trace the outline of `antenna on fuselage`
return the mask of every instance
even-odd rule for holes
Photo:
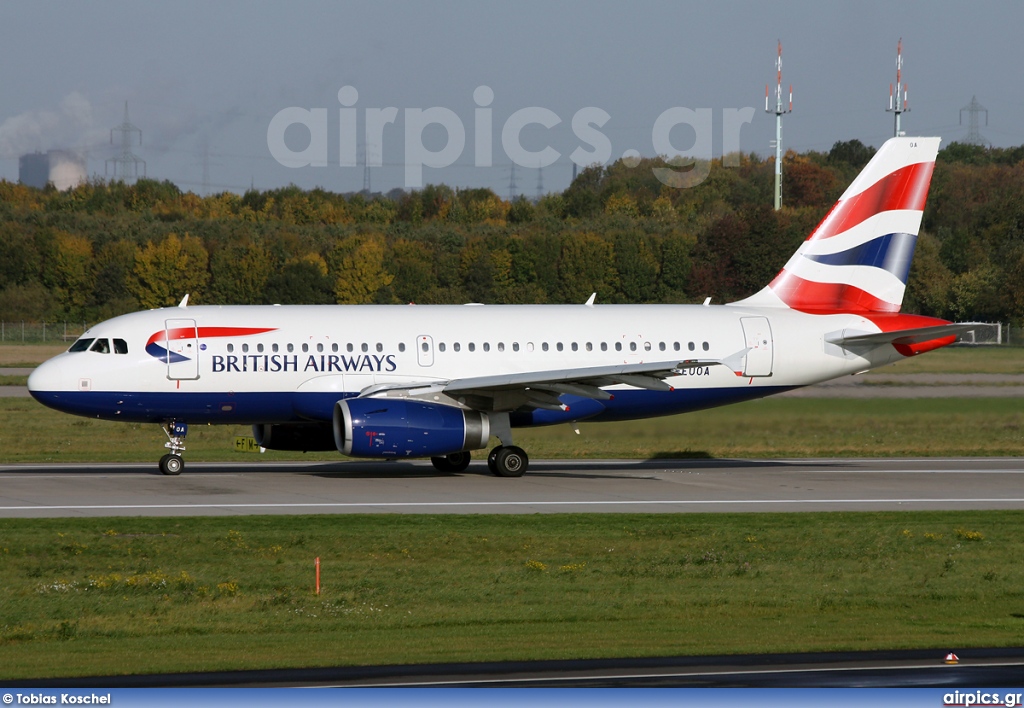
[[[190,295],[186,293],[181,301],[178,306],[179,308],[183,308],[183,309],[187,307],[188,300]]]

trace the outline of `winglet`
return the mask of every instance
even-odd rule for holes
[[[591,294],[591,295],[588,299],[584,304],[588,307],[592,307],[594,305],[596,298],[596,292],[595,292]]]
[[[183,298],[179,304],[178,307],[183,309],[187,307],[189,296],[189,294],[185,294]]]

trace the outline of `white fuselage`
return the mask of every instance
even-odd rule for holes
[[[614,386],[615,400],[579,410],[583,418],[632,418],[705,408],[833,379],[903,358],[891,345],[856,354],[825,343],[825,334],[842,330],[879,331],[872,322],[855,314],[811,315],[784,308],[677,305],[515,305],[409,306],[242,306],[170,308],[124,315],[92,327],[82,337],[124,341],[128,353],[85,351],[64,353],[38,367],[29,381],[34,395],[46,404],[68,412],[111,419],[159,422],[174,419],[218,423],[263,423],[329,419],[333,402],[376,386],[654,362],[717,361],[727,364],[692,367],[666,380],[674,392],[642,390],[626,385]],[[532,423],[543,424],[575,419],[572,415],[536,416]],[[166,333],[193,327],[196,334],[177,338]]]

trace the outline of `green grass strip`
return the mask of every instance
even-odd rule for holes
[[[0,674],[4,679],[305,666],[705,654],[1018,645],[1024,632],[1024,516],[1019,511],[978,512],[472,516],[396,515],[0,520]],[[314,557],[322,560],[322,595],[314,595]]]
[[[1016,398],[900,399],[782,399],[778,397],[673,417],[614,423],[583,423],[578,437],[568,425],[516,431],[516,442],[534,458],[697,458],[770,457],[1015,456],[1024,454],[1024,404]],[[165,437],[156,425],[126,424],[70,416],[46,409],[31,399],[0,399],[0,462],[155,462],[162,453]],[[246,426],[191,426],[188,438],[187,461],[343,460],[337,453],[312,454],[269,452],[261,456],[234,452],[233,437],[252,434]]]

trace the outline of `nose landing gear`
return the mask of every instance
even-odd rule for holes
[[[180,453],[186,449],[184,443],[188,428],[185,422],[172,421],[161,427],[168,439],[164,446],[171,452],[162,456],[159,462],[159,469],[163,475],[179,475],[184,467],[184,462]]]

